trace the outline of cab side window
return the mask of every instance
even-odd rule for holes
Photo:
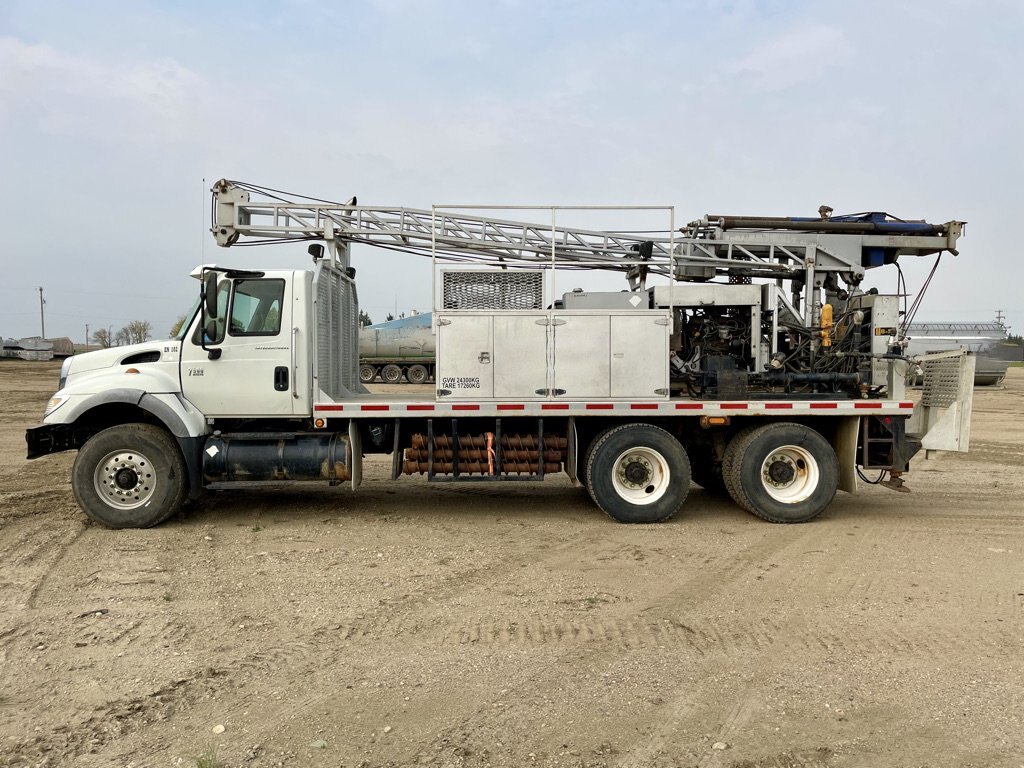
[[[234,285],[228,332],[231,336],[275,336],[279,334],[281,326],[281,312],[284,298],[285,282],[280,279],[236,279]]]

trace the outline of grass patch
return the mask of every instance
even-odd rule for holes
[[[257,526],[253,526],[249,529],[254,533],[257,533],[263,530],[263,527],[256,525]]]
[[[173,601],[173,597],[170,592],[164,592],[162,596],[162,599],[167,602]]]
[[[217,756],[215,747],[210,747],[201,754],[194,758],[196,768],[227,768],[225,764]]]

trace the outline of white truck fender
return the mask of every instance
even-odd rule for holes
[[[174,394],[152,394],[141,390],[125,388],[117,388],[89,395],[72,396],[67,403],[44,419],[45,423],[56,423],[73,424],[84,415],[97,407],[110,404],[121,403],[138,407],[152,415],[177,438],[197,437],[206,433],[205,417]]]

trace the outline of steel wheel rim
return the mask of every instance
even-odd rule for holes
[[[152,462],[139,451],[121,449],[107,454],[96,466],[94,473],[94,487],[99,498],[112,508],[128,510],[135,509],[148,503],[155,493],[157,486],[156,472]]]
[[[636,447],[624,451],[615,461],[612,468],[612,483],[616,493],[623,499],[635,505],[646,505],[655,503],[665,495],[671,481],[671,472],[667,460],[656,450],[645,447]]]
[[[761,464],[760,477],[763,488],[772,499],[787,504],[795,504],[805,501],[811,497],[819,485],[820,477],[820,469],[818,463],[812,454],[804,448],[794,445],[784,445],[771,451]]]
[[[386,366],[383,370],[381,374],[382,379],[387,383],[395,384],[401,382],[402,374],[401,369],[396,366]]]

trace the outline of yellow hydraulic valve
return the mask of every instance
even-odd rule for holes
[[[830,347],[832,344],[833,312],[833,308],[831,304],[824,304],[821,309],[821,331],[822,347]]]

